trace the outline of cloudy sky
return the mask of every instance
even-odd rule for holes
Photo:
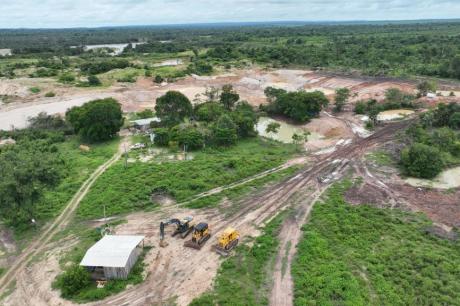
[[[294,20],[301,21],[350,20],[386,20],[460,18],[460,0],[0,0],[0,28],[6,28],[27,27],[31,28],[46,27],[85,27],[119,25],[141,25],[194,23],[252,21],[277,21]]]

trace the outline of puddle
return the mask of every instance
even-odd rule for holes
[[[378,113],[377,120],[382,121],[388,121],[405,118],[405,117],[410,115],[414,113],[414,110],[398,109],[396,110],[390,110]]]
[[[257,132],[258,130],[259,135],[275,140],[285,143],[293,143],[292,136],[296,133],[301,135],[308,129],[302,128],[299,126],[293,125],[280,120],[276,120],[268,117],[260,117],[258,122],[256,126]],[[272,122],[276,122],[280,124],[280,129],[279,127],[278,133],[267,133],[266,130],[267,126]],[[319,140],[325,137],[320,134],[312,132],[308,138],[308,141]]]
[[[419,187],[428,187],[440,189],[445,189],[456,188],[460,187],[460,166],[455,168],[449,169],[444,171],[432,180],[413,178],[409,178],[405,179],[405,182],[412,186]]]

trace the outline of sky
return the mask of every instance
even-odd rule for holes
[[[340,21],[363,20],[403,20],[460,18],[460,0],[0,0],[0,28],[50,28],[85,27],[174,24],[229,22],[294,21]]]

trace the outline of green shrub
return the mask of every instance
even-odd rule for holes
[[[460,284],[458,280],[460,261],[460,242],[439,238],[426,232],[426,228],[432,223],[422,215],[405,212],[397,209],[382,209],[368,205],[349,205],[343,197],[344,193],[351,186],[351,182],[343,182],[330,188],[323,200],[315,205],[308,223],[303,226],[304,235],[297,247],[297,255],[292,266],[292,274],[294,282],[294,305],[435,305],[441,303],[447,305],[457,305],[460,300]]]
[[[168,145],[170,141],[170,133],[169,129],[165,128],[158,128],[154,129],[155,138],[154,139],[154,143],[159,146],[168,146]]]
[[[41,89],[38,87],[32,87],[29,89],[31,93],[36,94],[41,92]]]
[[[91,280],[89,272],[83,267],[76,264],[73,265],[57,278],[55,286],[59,288],[63,297],[68,298],[73,296],[77,294],[82,290],[91,285]]]
[[[203,148],[204,144],[204,136],[198,129],[194,127],[186,126],[182,128],[179,126],[175,126],[170,132],[171,136],[171,140],[177,142],[180,147],[186,146],[187,150],[195,150]]]
[[[441,172],[443,168],[444,164],[442,159],[441,152],[436,148],[424,144],[416,143],[409,147],[404,149],[401,154],[401,161],[405,171],[408,175],[420,178],[425,178],[429,179],[433,178]]]
[[[358,114],[364,115],[366,112],[367,106],[365,101],[358,101],[355,105],[354,111],[357,115]]]
[[[47,92],[45,95],[45,97],[55,97],[56,94],[53,92]]]
[[[70,73],[64,73],[60,75],[58,81],[65,84],[71,83],[75,81],[76,79],[74,75]]]
[[[220,146],[229,146],[235,144],[237,140],[237,127],[230,117],[229,115],[223,114],[214,125],[212,129],[213,136],[213,143]]]

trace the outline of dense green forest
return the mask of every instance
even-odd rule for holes
[[[228,65],[243,61],[253,62],[269,66],[295,66],[317,68],[326,68],[346,71],[357,70],[369,75],[377,75],[404,76],[420,75],[460,79],[460,21],[442,21],[437,22],[371,24],[363,24],[251,25],[215,26],[138,27],[83,29],[39,30],[0,30],[0,48],[12,48],[16,58],[30,58],[47,59],[53,56],[81,56],[84,61],[80,64],[83,71],[92,72],[100,72],[98,68],[85,63],[98,54],[88,55],[81,46],[89,44],[127,43],[145,43],[134,47],[130,46],[119,56],[128,58],[149,54],[175,54],[188,51],[198,59],[217,65]],[[105,70],[111,68],[104,62]]]

